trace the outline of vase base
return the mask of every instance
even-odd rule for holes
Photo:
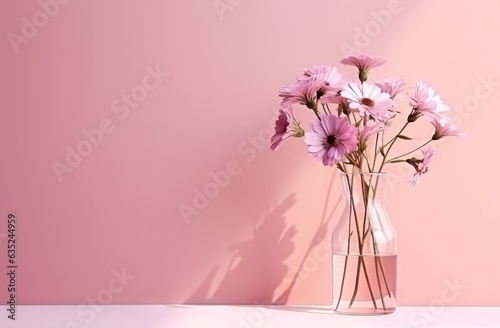
[[[364,255],[365,256],[351,255],[347,256],[339,255],[333,255],[333,262],[334,286],[333,309],[336,313],[355,315],[377,315],[393,313],[397,305],[395,292],[396,286],[396,275],[397,255],[382,256]]]
[[[377,315],[384,315],[393,313],[396,311],[396,307],[383,309],[384,308],[376,309],[372,308],[342,308],[334,309],[333,312],[337,314],[346,315],[364,316]]]

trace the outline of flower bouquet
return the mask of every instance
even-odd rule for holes
[[[281,89],[279,93],[282,101],[270,148],[274,151],[289,137],[304,138],[309,154],[326,166],[336,166],[341,172],[346,206],[332,234],[333,294],[333,308],[336,312],[350,314],[382,314],[394,312],[396,305],[396,234],[385,209],[384,201],[388,175],[384,172],[387,165],[399,163],[409,165],[415,170],[409,181],[414,187],[422,175],[428,171],[429,162],[434,154],[432,148],[424,148],[430,143],[449,136],[464,136],[446,115],[449,109],[431,87],[417,80],[414,94],[410,97],[409,108],[406,113],[398,109],[395,102],[403,97],[403,91],[407,90],[403,79],[369,80],[370,70],[385,63],[385,59],[364,55],[345,57],[340,64],[357,67],[359,82],[346,81],[334,66],[318,65],[308,68],[292,83]],[[425,141],[400,154],[393,155],[394,145],[399,141],[412,140],[405,132],[408,126],[417,122],[422,117],[434,127],[434,133]],[[304,105],[314,115],[308,131],[304,130],[295,118],[292,105]],[[407,116],[395,134],[388,134],[397,118]],[[422,149],[421,156],[413,154]]]

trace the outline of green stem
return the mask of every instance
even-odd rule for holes
[[[378,156],[378,149],[377,151],[379,138],[379,133],[377,133],[376,138],[374,149],[374,157],[372,166],[374,170],[375,168],[376,163]]]
[[[329,108],[328,103],[325,104],[329,114],[331,114],[331,112]]]
[[[378,270],[379,267],[383,277],[383,278],[389,297],[391,297],[391,292],[389,287],[387,281],[384,268],[382,263],[380,259],[378,248],[372,229],[370,229],[372,238],[373,245],[376,264],[376,271],[377,279],[379,287],[380,294],[384,310],[386,309],[384,299],[381,291],[380,280]],[[375,187],[373,191],[373,202],[371,203],[375,203],[376,194],[379,181],[380,177],[378,176],[376,177],[377,183],[376,181]]]
[[[363,156],[366,160],[367,165],[368,169],[369,173],[370,172],[371,174],[372,170],[370,166],[369,160],[367,155],[366,152],[361,153],[363,154]]]
[[[373,243],[375,257],[376,265],[376,270],[378,265],[378,268],[380,268],[386,289],[388,294],[390,298],[392,297],[392,293],[388,285],[384,268],[380,258],[380,256],[378,252],[378,248],[375,241],[373,234],[373,232],[371,232]],[[376,273],[379,286],[380,295],[382,300],[383,305],[385,311],[385,304],[384,306],[383,296],[381,291],[379,274],[377,269]]]
[[[376,274],[379,292],[381,299],[383,309],[386,310],[385,301],[383,297],[379,269],[380,268],[385,286],[388,293],[389,297],[391,297],[391,292],[389,287],[387,281],[384,268],[379,256],[378,249],[371,226],[369,221],[366,231],[363,227],[363,243],[370,232],[371,235],[374,253],[375,265]],[[372,188],[372,197],[371,203],[374,204],[375,202],[377,189],[380,176],[376,177],[377,182],[375,183],[375,187],[369,187],[372,186],[372,181],[370,177],[370,182],[368,187],[368,191],[367,200],[369,197],[369,192]],[[365,207],[368,207],[368,200],[365,204]],[[365,208],[365,212],[367,211]]]
[[[399,158],[403,157],[412,153],[428,144],[434,140],[431,139],[429,140],[417,148],[411,151],[401,155],[393,158],[387,161],[387,163],[390,163],[395,160]]]
[[[326,116],[328,113],[326,109],[325,104],[321,104],[323,109],[323,111],[325,114]]]
[[[339,306],[341,301],[344,288],[346,274],[349,255],[350,255],[350,242],[352,234],[351,231],[352,211],[352,207],[350,207],[349,210],[348,232],[349,233],[347,245],[347,252],[344,263],[344,267],[342,277],[341,286],[339,295],[337,303],[335,307],[335,310],[337,310]],[[342,165],[345,173],[347,173],[347,169],[345,164],[343,162]]]
[[[366,277],[367,284],[371,298],[373,304],[375,309],[377,309],[377,305],[375,299],[372,289],[369,279],[369,277],[364,259],[364,257],[362,256],[360,256],[361,261],[365,277]]]
[[[382,293],[381,283],[380,281],[379,272],[378,267],[379,269],[379,262],[376,260],[379,258],[376,254],[375,257],[375,268],[378,285],[379,293],[382,305],[384,311],[386,311],[386,307],[383,294]]]
[[[360,233],[359,220],[356,211],[353,194],[354,186],[353,182],[354,178],[354,172],[352,172],[352,181],[347,180],[350,196],[350,203],[354,213],[356,230],[358,238],[358,246],[359,250],[358,263],[355,286],[352,297],[350,302],[349,307],[351,307],[356,297],[359,286],[360,272],[360,265],[362,266],[371,298],[373,304],[375,309],[377,308],[369,277],[363,255],[363,246],[362,236]],[[365,215],[366,213],[366,206],[365,208]]]
[[[395,142],[395,139],[396,141],[398,137],[403,131],[407,126],[409,123],[410,122],[406,122],[405,124],[398,133],[385,144],[383,144],[383,147],[385,147],[390,144]]]
[[[359,287],[359,277],[361,266],[361,260],[362,256],[358,256],[358,260],[356,272],[356,283],[354,288],[353,293],[351,300],[349,304],[349,308],[351,307],[354,302],[355,298],[356,298]]]
[[[382,162],[378,171],[378,172],[382,172],[382,169],[386,161],[388,155],[391,149],[398,137],[408,125],[409,123],[410,122],[406,122],[399,132],[396,135],[396,136],[389,141],[388,144],[390,144],[386,152],[384,149],[385,154],[384,154]],[[383,147],[385,148],[385,144]]]

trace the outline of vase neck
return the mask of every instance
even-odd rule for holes
[[[379,202],[383,202],[386,192],[389,176],[385,173],[379,173],[362,172],[358,173],[349,173],[341,175],[345,199],[349,201],[354,200],[354,197],[359,201],[363,200],[363,203],[368,204],[375,201]]]

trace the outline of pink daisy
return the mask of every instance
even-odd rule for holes
[[[359,141],[365,141],[371,136],[387,129],[387,126],[382,122],[377,121],[373,120],[369,120],[362,128],[361,126],[358,136]]]
[[[341,60],[341,63],[350,66],[354,66],[358,68],[359,78],[361,82],[365,82],[367,80],[369,71],[372,68],[377,67],[385,63],[387,61],[380,57],[374,57],[366,55],[355,55],[353,56],[349,56]]]
[[[367,141],[370,136],[371,136],[387,129],[387,126],[382,122],[373,120],[369,120],[365,125],[359,128],[358,134],[359,146],[359,150],[364,151],[368,146]]]
[[[380,88],[369,83],[355,84],[351,82],[341,91],[341,95],[349,100],[349,106],[353,111],[358,113],[363,116],[367,113],[377,120],[386,121],[391,117],[390,110],[395,104],[388,93],[382,93]]]
[[[340,99],[339,93],[345,85],[346,81],[343,77],[338,71],[336,67],[333,67],[325,65],[314,65],[313,67],[304,69],[304,76],[306,79],[310,77],[316,77],[320,79],[324,80],[324,84],[318,92],[318,99],[323,103],[339,103]]]
[[[415,158],[407,159],[407,163],[411,165],[416,169],[416,173],[414,174],[410,180],[410,183],[414,186],[417,184],[419,177],[423,174],[427,173],[428,169],[428,164],[434,153],[432,149],[429,148],[423,151],[423,158],[419,160]]]
[[[285,106],[279,110],[279,115],[276,121],[275,126],[275,135],[272,136],[270,150],[274,151],[283,141],[292,136],[296,137],[300,137],[304,136],[304,130],[300,127],[300,123],[296,121],[293,115],[293,108],[290,106]]]
[[[389,94],[391,99],[396,100],[402,97],[402,96],[398,94],[403,90],[403,86],[404,86],[406,82],[402,79],[385,79],[382,81],[375,81],[374,85],[380,88],[383,93],[387,93]]]
[[[431,121],[437,120],[441,125],[445,125],[449,121],[448,117],[443,114],[448,111],[449,111],[449,107],[443,103],[439,95],[435,94],[434,89],[428,86],[423,82],[417,81],[417,87],[415,95],[410,103],[413,108],[412,113],[409,115],[408,120],[409,122],[413,122],[417,120],[420,116],[424,116]]]
[[[432,135],[432,140],[438,140],[442,138],[442,137],[451,136],[457,136],[464,137],[467,135],[466,134],[458,130],[454,124],[450,121],[445,122],[444,126],[438,121],[435,119],[431,121],[435,129],[435,132],[433,136]]]
[[[334,115],[329,114],[327,115],[322,115],[320,120],[313,121],[310,126],[312,131],[305,133],[305,141],[308,146],[309,153],[318,160],[322,160],[324,166],[333,166],[344,158],[346,153],[353,151],[357,149],[357,128],[349,124],[348,118],[340,118]]]
[[[320,77],[316,76],[312,76],[307,78],[300,78],[291,84],[286,86],[279,91],[279,96],[283,98],[282,105],[289,105],[297,103],[304,105],[311,109],[315,109],[318,96],[318,92],[324,85],[324,79]]]

